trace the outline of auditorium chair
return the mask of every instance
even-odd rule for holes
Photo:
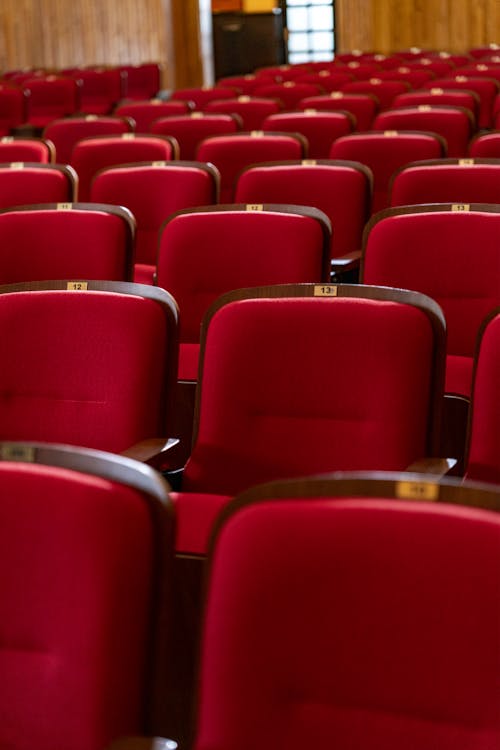
[[[0,138],[0,163],[17,162],[28,162],[46,164],[52,163],[56,161],[54,144],[48,139],[34,136],[27,136],[17,135],[15,136],[5,136]]]
[[[220,203],[233,203],[238,174],[248,165],[267,161],[286,160],[299,160],[307,157],[307,141],[299,134],[259,131],[252,131],[207,138],[200,143],[196,153],[197,160],[212,163],[217,167],[221,175]]]
[[[456,71],[455,75],[436,79],[430,83],[424,84],[423,88],[432,88],[437,87],[445,89],[455,89],[471,91],[475,92],[479,97],[480,101],[478,121],[478,125],[479,129],[489,129],[492,125],[492,112],[494,100],[500,89],[500,85],[496,80],[470,76],[461,75],[459,71]]]
[[[295,110],[299,101],[306,97],[315,96],[323,93],[323,89],[318,84],[304,83],[297,83],[294,81],[290,80],[282,83],[265,83],[255,88],[254,92],[254,96],[275,99],[281,101],[285,110]]]
[[[227,86],[213,86],[211,87],[192,87],[176,89],[171,94],[170,100],[181,100],[191,102],[196,110],[203,110],[207,103],[216,99],[232,98],[240,92],[236,88]]]
[[[76,113],[80,108],[80,85],[78,81],[72,78],[59,75],[50,75],[28,79],[22,84],[28,93],[27,104],[27,124],[37,132],[41,132],[48,123],[55,119],[67,117]]]
[[[387,110],[378,114],[373,123],[373,129],[386,131],[391,130],[402,131],[406,130],[431,132],[436,133],[443,137],[447,145],[447,156],[458,158],[467,156],[469,142],[476,130],[474,118],[470,110],[461,107],[423,104]]]
[[[133,273],[133,260],[135,225],[134,218],[128,209],[119,206],[85,203],[48,204],[44,203],[0,210],[0,284],[57,279],[87,279],[117,281],[131,281]]]
[[[132,132],[134,128],[130,118],[111,115],[79,115],[72,117],[54,120],[46,126],[43,132],[43,137],[53,142],[56,150],[56,159],[58,163],[66,164],[70,163],[72,151],[76,143],[84,137],[110,135],[119,135]]]
[[[173,137],[162,135],[126,133],[122,135],[95,136],[83,138],[76,143],[71,154],[71,164],[79,176],[79,190],[78,195],[80,201],[89,201],[92,180],[98,171],[107,167],[149,161],[168,161],[177,159],[179,150],[177,141]]]
[[[342,91],[346,93],[356,93],[371,94],[376,96],[381,110],[389,109],[395,97],[400,94],[410,90],[410,86],[407,82],[401,81],[383,80],[377,77],[364,80],[359,80],[347,83],[342,86]]]
[[[107,115],[112,113],[114,109],[126,94],[126,83],[127,75],[126,70],[115,67],[99,67],[75,69],[72,73],[72,77],[81,82],[80,95],[80,111],[87,114]]]
[[[278,113],[283,109],[283,105],[277,100],[262,97],[242,95],[236,98],[217,100],[208,103],[204,109],[205,113],[215,113],[236,114],[241,118],[242,130],[249,131],[263,129],[262,124],[264,119],[269,115]]]
[[[135,132],[142,133],[150,132],[151,123],[158,118],[174,115],[187,114],[191,109],[188,103],[183,101],[165,101],[161,99],[150,99],[146,100],[135,100],[131,101],[127,100],[115,108],[113,115],[130,118],[135,123],[134,128]]]
[[[118,67],[126,74],[125,93],[126,99],[143,100],[148,100],[153,98],[158,94],[161,89],[161,66],[155,62],[147,62],[133,65],[122,65]]]
[[[500,65],[484,60],[482,60],[474,63],[462,66],[457,70],[457,74],[462,75],[476,77],[493,79],[500,83]]]
[[[103,750],[111,741],[129,734],[156,734],[169,731],[162,694],[169,666],[165,659],[171,611],[173,513],[166,484],[156,472],[134,461],[99,451],[45,443],[0,442],[0,626],[2,646],[2,679],[0,685],[0,746],[12,750],[52,750],[63,745],[66,750]]]
[[[471,403],[467,439],[465,475],[468,479],[494,483],[500,486],[500,392],[499,388],[500,378],[500,310],[498,306],[486,317],[481,326],[476,344]]]
[[[432,71],[423,66],[417,67],[415,66],[411,67],[404,65],[389,68],[379,72],[375,75],[382,80],[387,80],[400,81],[408,83],[412,89],[418,89],[426,82],[432,80],[436,77]]]
[[[418,69],[423,68],[432,72],[433,72],[436,78],[445,76],[452,75],[456,67],[450,59],[439,55],[432,55],[423,57],[422,57],[414,61],[406,61],[405,66]]]
[[[260,75],[256,75],[254,72],[249,74],[239,74],[220,77],[216,82],[216,87],[227,88],[232,89],[234,93],[233,96],[237,93],[243,95],[252,95],[255,88],[265,81],[274,82],[274,77],[270,75],[267,79]]]
[[[500,159],[500,130],[494,130],[492,131],[479,133],[470,141],[469,154],[472,158],[489,158]]]
[[[372,185],[373,179],[370,170],[359,162],[324,160],[307,160],[301,161],[270,162],[252,165],[242,171],[237,180],[235,200],[240,203],[256,204],[265,203],[283,203],[312,206],[324,212],[333,225],[330,246],[331,269],[333,273],[341,273],[359,265],[363,228],[370,215]]]
[[[0,440],[36,440],[65,443],[104,450],[149,460],[174,443],[167,444],[177,371],[178,334],[177,307],[172,297],[163,289],[123,282],[80,281],[52,281],[0,286],[0,335],[5,355],[0,374],[0,388],[4,395],[0,405]]]
[[[351,134],[337,139],[332,145],[329,156],[330,159],[343,159],[359,161],[371,169],[374,179],[373,191],[372,212],[376,213],[388,205],[390,180],[396,170],[407,163],[419,160],[440,158],[446,155],[446,145],[443,139],[437,134],[418,131],[370,131]]]
[[[27,93],[20,88],[9,85],[3,81],[0,84],[0,137],[7,136],[14,134],[16,128],[26,122],[27,97]]]
[[[361,131],[369,130],[379,108],[379,103],[377,98],[371,94],[349,93],[341,91],[334,91],[330,94],[304,98],[298,104],[298,109],[302,110],[309,109],[332,111],[344,111],[349,113],[355,117],[356,125],[355,129]]]
[[[307,83],[320,86],[324,91],[329,93],[341,89],[343,84],[355,79],[353,75],[345,69],[340,67],[334,68],[331,67],[303,73],[295,79],[297,83]]]
[[[410,163],[397,170],[392,178],[390,192],[392,206],[432,203],[459,203],[463,204],[478,203],[500,203],[500,159],[441,159]]]
[[[0,164],[0,208],[5,208],[20,205],[45,202],[56,203],[70,203],[76,200],[78,178],[74,170],[69,165],[15,162],[10,164]]]
[[[152,284],[157,262],[159,230],[169,215],[181,209],[217,203],[219,184],[219,174],[213,165],[197,162],[175,161],[173,162],[146,162],[104,169],[98,172],[92,181],[90,195],[91,200],[101,203],[108,203],[127,207],[132,213],[136,222],[136,232],[134,278],[135,282]]]
[[[379,64],[373,59],[364,58],[360,59],[347,61],[344,68],[351,74],[356,81],[365,81],[379,75],[382,70]]]
[[[391,109],[403,107],[424,105],[439,106],[451,106],[464,108],[470,110],[474,118],[474,122],[477,123],[480,99],[476,92],[457,89],[447,89],[435,87],[428,89],[421,89],[404,93],[397,96],[393,101]]]
[[[201,112],[197,111],[190,113],[160,117],[153,122],[150,127],[150,133],[165,135],[175,138],[179,146],[179,158],[188,161],[197,160],[197,151],[200,144],[204,139],[211,136],[231,134],[242,130],[242,122],[239,115],[229,113]]]
[[[355,126],[355,118],[347,112],[326,112],[307,109],[299,112],[288,112],[273,114],[266,117],[262,124],[262,129],[269,132],[274,131],[282,132],[299,133],[308,141],[308,159],[327,159],[332,144],[338,137],[346,135],[352,132]]]

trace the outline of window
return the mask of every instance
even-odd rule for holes
[[[333,59],[335,45],[334,40],[334,5],[333,0],[311,0],[307,3],[303,0],[287,0],[283,4],[285,23],[288,33],[288,62],[292,64],[301,62],[329,60]]]

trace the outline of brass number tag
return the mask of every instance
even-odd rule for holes
[[[314,285],[314,297],[336,297],[338,293],[338,286],[326,285],[322,286],[318,285]]]
[[[35,448],[31,446],[17,445],[10,443],[6,443],[0,447],[0,456],[1,460],[8,461],[16,461],[35,462]]]
[[[14,140],[15,139],[11,136],[5,136],[0,139],[1,144],[2,143],[12,143]]]
[[[455,212],[466,212],[470,211],[470,204],[454,204],[451,206],[451,210]]]
[[[439,496],[439,485],[435,483],[427,483],[407,481],[401,481],[396,483],[396,495],[399,499],[403,499],[433,501],[437,500]]]
[[[317,160],[313,159],[305,159],[301,161],[301,164],[304,166],[314,166],[317,164]]]
[[[255,212],[264,210],[264,208],[263,204],[247,204],[245,208],[246,208],[246,211]]]
[[[72,210],[73,206],[72,203],[57,203],[56,208],[56,209],[61,211],[63,210],[67,211],[68,210]]]
[[[122,135],[122,139],[125,140],[132,140],[135,138],[135,134],[133,133],[123,133]]]
[[[72,291],[84,291],[88,290],[88,282],[80,281],[71,281],[67,282],[67,290]]]
[[[20,170],[24,168],[24,162],[13,162],[8,166],[13,169],[18,169]]]
[[[465,166],[474,165],[474,159],[470,158],[464,158],[458,160],[458,164],[461,166]]]

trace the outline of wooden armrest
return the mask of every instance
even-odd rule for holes
[[[453,458],[430,457],[420,459],[412,463],[406,468],[406,472],[425,474],[432,476],[444,476],[453,469],[457,462],[457,459]]]
[[[335,275],[359,268],[361,256],[361,251],[357,250],[339,257],[331,259],[331,273]]]
[[[126,737],[113,742],[108,748],[108,750],[178,750],[178,744],[173,740],[160,737]]]
[[[160,466],[167,462],[173,450],[180,442],[177,438],[154,438],[141,441],[135,444],[126,450],[122,452],[122,455],[148,464],[155,467]]]

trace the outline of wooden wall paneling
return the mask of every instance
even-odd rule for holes
[[[374,13],[370,3],[366,0],[336,0],[336,43],[338,52],[347,52],[354,49],[365,50],[372,50],[375,38],[373,24]]]

